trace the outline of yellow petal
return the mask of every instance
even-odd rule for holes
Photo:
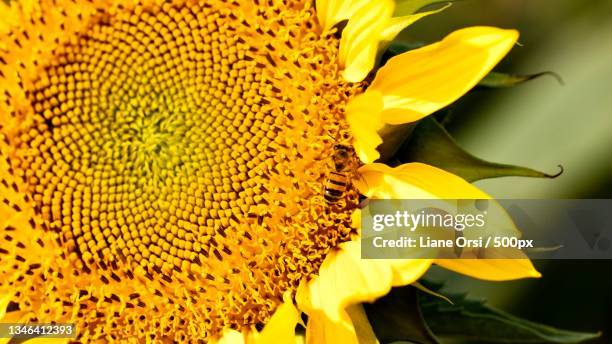
[[[344,67],[343,76],[349,82],[361,82],[373,68],[380,50],[398,34],[401,30],[427,15],[439,12],[445,8],[401,17],[392,18],[395,2],[391,0],[370,1],[366,0],[316,0],[317,16],[324,32],[328,31],[336,24],[344,20],[348,20],[347,26],[343,29],[340,47],[339,63]]]
[[[221,337],[221,338],[216,341],[216,344],[245,344],[246,342],[244,334],[238,331],[234,330],[226,330]],[[213,343],[215,343],[214,340]]]
[[[377,131],[382,128],[384,124],[380,119],[380,113],[382,109],[382,96],[379,92],[373,91],[369,91],[355,97],[348,103],[346,110],[346,117],[354,139],[353,145],[358,156],[363,163],[370,163],[378,159],[380,155],[376,148],[383,142]]]
[[[352,304],[368,301],[372,301],[388,292],[391,288],[392,270],[386,266],[380,266],[375,260],[361,260],[358,251],[359,242],[353,241],[342,245],[340,249],[329,253],[320,267],[319,276],[308,283],[305,294],[298,293],[298,306],[308,314],[313,310],[323,311],[332,321],[341,322],[346,307]]]
[[[518,37],[518,32],[514,30],[505,30],[489,27],[472,27],[456,31],[437,43],[399,55],[391,59],[380,69],[369,89],[376,90],[383,94],[383,106],[382,119],[385,123],[398,124],[416,121],[452,103],[471,89],[505,56],[515,43]]]
[[[30,317],[35,315],[28,311],[19,310],[21,311],[17,311],[7,312],[4,316],[4,318],[0,319],[0,322],[9,323],[23,323],[27,322]]]
[[[372,164],[361,167],[359,171],[362,178],[358,178],[354,181],[362,194],[370,198],[383,199],[491,199],[488,195],[461,178],[438,168],[420,163],[409,163],[394,168],[381,164]],[[451,270],[477,278],[488,280],[507,280],[540,276],[531,263],[520,250],[504,249],[504,258],[511,254],[518,259],[468,259],[436,260],[436,263]],[[496,201],[491,201],[488,212],[488,218],[492,220],[487,225],[488,235],[509,236],[519,236],[520,232],[516,228],[512,220],[501,206]],[[480,250],[486,256],[495,256],[497,251],[493,249]]]
[[[451,2],[445,6],[439,9],[430,11],[422,12],[414,14],[398,17],[394,17],[389,19],[385,25],[383,30],[380,35],[380,39],[383,43],[392,41],[403,29],[411,25],[417,21],[425,17],[442,11],[446,9],[451,6]]]
[[[215,342],[217,344],[243,344],[248,343],[265,344],[270,343],[289,344],[293,344],[299,341],[295,333],[295,328],[299,320],[299,313],[292,301],[290,294],[284,295],[284,301],[276,310],[264,327],[261,333],[254,331],[245,334],[235,330],[227,330],[223,333],[222,337]]]
[[[354,330],[359,341],[359,344],[377,344],[378,341],[373,330],[362,304],[350,305],[352,306],[347,307],[346,311],[350,318],[354,328]]]
[[[433,261],[427,259],[411,260],[367,260],[361,259],[360,246],[360,241],[350,241],[340,245],[340,249],[329,253],[319,270],[319,276],[298,291],[298,304],[300,308],[310,315],[309,311],[318,310],[323,311],[332,321],[339,322],[343,319],[343,313],[348,306],[364,302],[371,302],[388,293],[392,287],[412,283],[422,276],[429,267]]]
[[[350,306],[342,313],[339,321],[332,321],[324,312],[318,311],[311,312],[306,329],[306,343],[310,344],[331,343],[356,344],[374,344],[378,343],[375,335],[363,308],[364,307],[360,304]]]
[[[356,331],[347,312],[342,310],[341,319],[333,322],[323,311],[316,310],[309,313],[309,317],[306,329],[306,343],[309,344],[332,343],[355,344],[359,344],[359,340]]]
[[[25,323],[29,317],[28,312],[24,311],[11,311],[13,312],[8,312],[6,313],[2,316],[0,316],[0,323]],[[12,338],[0,338],[0,344],[6,344],[10,342]]]
[[[6,308],[7,310],[8,305],[12,299],[13,295],[11,294],[6,294],[1,296],[0,297],[0,321],[3,319],[6,313]]]
[[[393,168],[383,164],[376,163],[362,166],[358,171],[360,176],[353,181],[361,193],[369,198],[380,199],[447,199],[451,200],[466,199],[491,199],[491,197],[473,185],[453,174],[432,166],[420,163],[409,163]],[[512,220],[498,202],[491,201],[487,219],[488,231],[494,231],[497,235],[519,236],[520,232],[516,228]],[[492,254],[487,256],[496,258]]]
[[[365,5],[367,5],[370,0],[316,0],[316,8],[317,16],[324,32],[327,31],[336,24],[344,20],[351,18],[355,12]]]
[[[438,259],[435,263],[447,269],[469,276],[480,279],[492,281],[502,281],[526,278],[538,278],[542,276],[534,267],[529,259],[442,259]]]
[[[388,293],[392,287],[406,285],[412,283],[422,276],[431,265],[432,260],[423,259],[417,260],[362,260],[360,256],[360,241],[352,241],[341,244],[339,250],[328,254],[319,271],[319,276],[307,283],[300,285],[296,298],[299,306],[309,317],[307,328],[307,343],[352,343],[373,342],[375,338],[371,328],[366,322],[366,317],[359,308],[359,304],[365,302],[371,302]]]
[[[370,2],[358,9],[349,20],[347,25],[343,31],[340,46],[340,63],[344,68],[343,75],[344,79],[350,82],[357,82],[362,81],[373,68],[375,63],[382,32],[386,27],[393,13],[395,3],[391,0],[379,0]]]
[[[374,67],[380,51],[405,28],[420,19],[431,14],[444,10],[446,7],[437,10],[400,17],[392,17],[396,2],[389,0],[369,1],[364,4],[359,3],[359,7],[348,17],[349,21],[343,31],[340,46],[340,64],[344,67],[343,76],[348,82],[361,82]]]
[[[418,163],[410,163],[393,168],[383,164],[376,163],[362,166],[358,171],[363,178],[356,178],[354,182],[361,193],[370,198],[383,199],[489,199],[489,196],[471,184],[459,177],[445,171],[429,165]]]
[[[295,328],[299,320],[299,313],[288,294],[283,302],[277,309],[257,338],[256,342],[265,344],[269,343],[292,344],[296,342]]]

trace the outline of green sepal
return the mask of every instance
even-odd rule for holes
[[[450,3],[457,0],[397,0],[395,9],[394,14],[395,17],[399,16],[403,16],[413,14],[426,7],[435,4]]]
[[[458,340],[467,343],[504,343],[509,344],[536,343],[547,344],[545,343],[567,344],[582,343],[599,337],[601,333],[586,333],[563,330],[540,324],[516,317],[488,305],[482,300],[470,299],[464,294],[447,295],[453,300],[453,305],[439,298],[423,293],[419,293],[419,307],[428,326],[442,341],[450,340],[454,342]]]
[[[411,286],[392,289],[390,293],[371,304],[365,304],[363,305],[373,330],[380,343],[405,342],[420,344],[439,344],[440,342],[430,330],[424,321],[419,306],[419,291],[415,288]]]
[[[401,148],[403,143],[409,138],[416,126],[416,123],[408,123],[400,125],[395,125],[385,124],[378,132],[384,142],[376,148],[380,154],[379,160],[383,162],[390,162],[391,160]]]
[[[562,78],[557,74],[553,72],[547,71],[539,73],[527,75],[516,75],[497,72],[491,72],[480,81],[478,85],[479,88],[506,88],[513,87],[534,79],[544,76],[550,76],[554,78],[562,85],[564,84]]]
[[[408,51],[417,49],[423,47],[428,44],[424,42],[419,41],[411,42],[395,41],[391,43],[387,49],[388,54],[392,56],[395,56],[404,53]]]
[[[442,169],[457,175],[470,182],[485,179],[512,176],[543,178],[555,178],[563,172],[563,168],[559,166],[561,171],[553,175],[534,170],[529,168],[511,165],[489,162],[476,157],[462,149],[444,128],[431,116],[421,120],[410,136],[403,144],[394,158],[400,163],[417,162],[425,163]]]

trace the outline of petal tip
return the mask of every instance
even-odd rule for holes
[[[543,275],[538,271],[534,269],[531,272],[531,276],[529,277],[536,278],[541,278]]]

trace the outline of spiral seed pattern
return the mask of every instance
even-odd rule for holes
[[[214,338],[225,328],[252,329],[264,325],[286,292],[294,291],[301,279],[313,277],[327,252],[352,234],[350,216],[359,198],[350,184],[342,200],[331,207],[323,199],[325,177],[334,166],[330,158],[337,140],[350,140],[342,109],[347,100],[364,87],[343,83],[337,61],[338,39],[320,35],[315,13],[309,1],[176,1],[159,5],[142,1],[114,6],[96,2],[87,23],[64,42],[55,40],[56,47],[47,60],[22,62],[0,56],[0,62],[18,71],[21,87],[4,89],[4,99],[15,125],[3,127],[2,153],[7,163],[4,185],[17,184],[4,203],[13,206],[22,195],[32,210],[29,228],[55,238],[37,250],[58,246],[51,255],[69,264],[37,263],[30,259],[22,265],[40,264],[36,271],[60,286],[44,297],[34,290],[20,292],[15,301],[21,309],[43,309],[36,319],[77,321],[82,336],[120,338],[129,333],[152,339]],[[5,275],[17,271],[6,285],[17,287],[34,270],[18,266],[4,270]],[[66,26],[72,20],[45,22],[47,13],[59,9],[41,4],[40,25]],[[16,31],[9,34],[16,48],[37,37]],[[34,67],[40,71],[33,78],[26,72]],[[14,240],[8,240],[28,248],[27,240]],[[352,157],[351,170],[357,169],[357,160]],[[32,277],[29,286],[42,283]]]

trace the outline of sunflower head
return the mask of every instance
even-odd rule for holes
[[[279,335],[291,343],[299,319],[294,300],[309,317],[306,328],[310,341],[357,341],[348,309],[356,303],[375,300],[394,286],[412,283],[432,264],[432,260],[380,262],[362,261],[356,248],[359,194],[375,198],[478,198],[487,197],[458,177],[423,164],[409,164],[394,168],[374,163],[385,126],[415,121],[451,103],[476,84],[509,49],[516,39],[516,32],[485,27],[462,30],[433,45],[391,59],[376,75],[371,74],[381,50],[403,28],[433,11],[395,18],[393,1],[356,1],[334,0],[309,1],[177,0],[169,2],[153,0],[75,0],[71,1],[22,0],[0,5],[0,312],[0,321],[76,323],[79,341],[136,339],[154,341],[216,340],[225,335],[278,341]],[[527,260],[503,279],[537,275]],[[472,275],[479,265],[437,262]],[[499,278],[495,269],[484,278]]]
[[[307,2],[259,4],[245,1],[177,1],[160,5],[150,0],[127,4],[107,4],[103,2],[59,4],[35,3],[29,11],[20,7],[22,27],[4,32],[0,57],[3,82],[2,123],[3,182],[10,190],[3,206],[12,208],[8,226],[28,228],[0,239],[11,250],[0,256],[3,261],[17,261],[13,267],[2,263],[3,291],[14,293],[14,301],[29,320],[77,322],[83,337],[109,336],[117,338],[128,332],[150,337],[215,337],[228,328],[243,330],[264,324],[287,291],[292,292],[303,278],[311,278],[330,249],[351,237],[350,215],[357,203],[357,193],[348,182],[339,203],[329,204],[324,199],[326,178],[342,159],[342,173],[354,173],[358,167],[354,151],[338,144],[352,139],[343,115],[346,102],[363,87],[343,81],[337,61],[339,42],[332,32],[321,36],[314,8]],[[39,233],[41,246],[27,236],[29,232]],[[32,287],[14,290],[25,278]],[[30,249],[41,252],[33,257],[24,253]]]

